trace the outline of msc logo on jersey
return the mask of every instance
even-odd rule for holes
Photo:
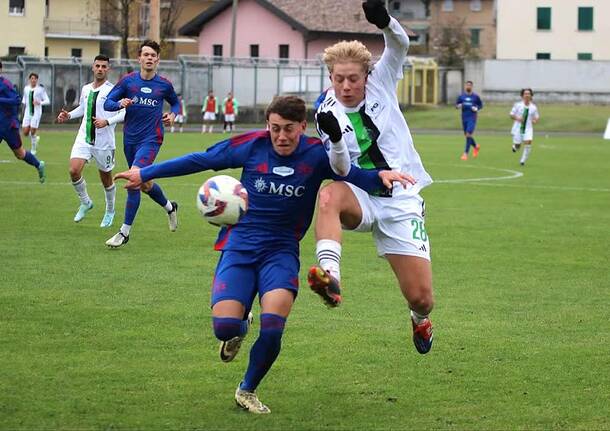
[[[141,92],[148,94],[152,93],[152,89],[148,87],[142,87],[141,90]]]
[[[148,106],[158,106],[159,102],[157,100],[149,98],[135,96],[132,98],[133,104],[136,104]]]
[[[261,176],[255,180],[254,185],[257,192],[262,193],[275,194],[287,197],[300,197],[304,195],[305,190],[305,186],[296,186],[288,184],[281,183],[277,184],[272,181],[266,182]]]

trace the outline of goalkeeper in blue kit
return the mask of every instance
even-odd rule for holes
[[[319,139],[304,135],[306,113],[305,102],[295,96],[277,97],[266,110],[267,130],[253,131],[218,143],[204,152],[194,153],[140,169],[136,168],[116,175],[117,179],[127,179],[127,188],[133,189],[154,178],[178,176],[209,170],[243,168],[240,180],[248,192],[249,209],[238,224],[221,229],[214,248],[222,252],[214,276],[211,295],[212,317],[214,334],[220,341],[220,359],[226,363],[234,359],[252,322],[251,310],[254,299],[258,294],[261,309],[259,337],[251,348],[248,367],[235,393],[236,404],[250,412],[261,414],[269,413],[270,409],[260,401],[255,391],[279,355],[284,328],[299,288],[299,243],[309,227],[312,219],[317,193],[323,180],[332,178],[351,182],[372,193],[391,187],[395,180],[406,186],[414,180],[409,176],[392,170],[362,170],[350,164],[337,119],[330,113],[318,116],[318,126],[334,139],[328,155]]]

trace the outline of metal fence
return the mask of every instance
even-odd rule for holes
[[[189,56],[180,56],[177,61],[161,61],[157,71],[172,82],[177,93],[181,94],[187,107],[191,122],[199,122],[202,103],[209,90],[213,90],[221,101],[229,91],[233,92],[242,109],[255,114],[251,121],[258,121],[260,112],[276,95],[299,95],[310,105],[330,83],[326,66],[320,60],[297,60],[258,58],[228,58]],[[51,122],[62,108],[71,109],[78,104],[81,87],[94,79],[90,65],[75,58],[39,58],[20,56],[14,64],[4,62],[4,74],[16,84],[20,92],[27,83],[28,75],[32,72],[39,74],[39,82],[45,86],[51,100],[51,106],[43,111],[43,121]],[[425,96],[421,89],[421,79],[412,79],[413,64],[409,62],[404,65],[405,82],[400,86],[399,101],[405,104],[420,103],[417,98]],[[116,83],[123,75],[139,68],[137,60],[112,59],[112,67],[108,79]],[[436,97],[423,97],[424,102],[436,104]],[[447,93],[441,89],[441,94]]]

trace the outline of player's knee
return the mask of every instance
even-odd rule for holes
[[[239,319],[231,318],[213,317],[213,326],[214,334],[216,338],[222,341],[227,341],[241,335],[242,329],[242,321]]]
[[[320,189],[319,194],[318,206],[320,211],[324,212],[329,211],[335,211],[340,209],[341,198],[342,194],[341,189],[338,185],[338,183],[332,183]]]
[[[409,304],[410,308],[422,314],[429,314],[432,310],[434,306],[434,300],[431,289],[419,289],[416,294],[409,298]]]

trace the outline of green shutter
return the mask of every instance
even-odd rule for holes
[[[536,54],[536,59],[539,60],[549,60],[551,59],[551,55],[552,54],[548,53],[541,52]]]
[[[580,60],[592,60],[592,53],[578,53],[577,55],[577,59]]]
[[[551,7],[537,7],[537,30],[551,30]]]
[[[593,30],[593,7],[578,7],[578,31],[589,31]]]
[[[475,48],[478,48],[480,45],[480,29],[472,29],[470,30],[471,34],[471,46]]]

